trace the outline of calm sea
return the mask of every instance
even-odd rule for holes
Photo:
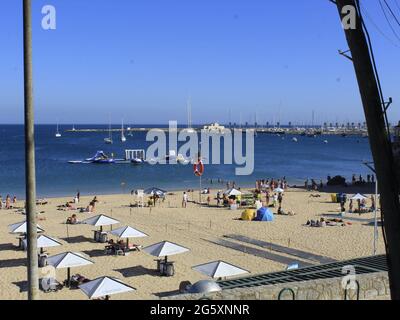
[[[192,165],[144,165],[140,166],[128,165],[73,165],[68,163],[69,160],[81,160],[94,155],[97,150],[102,150],[108,154],[114,153],[115,157],[124,157],[124,149],[146,149],[151,143],[146,141],[146,133],[135,133],[131,136],[127,136],[127,143],[121,143],[118,134],[114,133],[114,144],[108,146],[102,142],[108,133],[84,133],[64,132],[64,130],[71,129],[71,125],[59,126],[63,137],[55,139],[56,125],[36,125],[36,159],[37,189],[38,197],[62,196],[73,195],[78,190],[83,194],[100,194],[128,192],[133,189],[155,186],[169,190],[195,188],[199,188],[199,179],[193,175]],[[351,178],[352,173],[366,175],[370,173],[362,164],[363,160],[372,160],[368,140],[358,136],[351,136],[344,138],[340,136],[323,136],[312,138],[297,136],[298,144],[292,141],[293,136],[259,135],[255,140],[255,170],[251,176],[235,176],[235,165],[207,165],[203,179],[203,186],[218,188],[217,179],[233,181],[242,186],[253,186],[256,179],[287,176],[288,182],[302,184],[306,178],[326,179],[327,175],[341,175]],[[24,198],[24,134],[22,125],[0,125],[0,193],[3,197],[8,194]],[[107,125],[101,126],[80,125],[76,128],[107,128]],[[209,182],[213,178],[213,185]],[[328,144],[323,143],[328,139]]]

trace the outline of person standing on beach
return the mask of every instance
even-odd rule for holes
[[[11,209],[11,199],[9,195],[7,195],[6,200],[6,209]]]
[[[283,199],[282,193],[279,193],[278,198],[279,207],[281,207]]]
[[[188,197],[187,193],[185,191],[183,194],[182,205],[182,207],[185,208],[187,207]]]
[[[0,209],[4,208],[3,207],[3,200],[1,194],[0,196]]]
[[[269,191],[267,189],[266,191],[266,207],[269,207],[270,197]]]

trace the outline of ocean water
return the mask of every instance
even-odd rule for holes
[[[136,166],[128,164],[96,165],[92,164],[80,165],[69,164],[68,160],[80,160],[93,156],[97,150],[102,150],[108,154],[113,153],[117,159],[124,157],[124,149],[146,149],[152,142],[146,142],[146,133],[133,133],[133,137],[127,135],[127,143],[120,142],[118,133],[113,133],[114,144],[106,145],[103,140],[107,136],[107,132],[91,133],[63,132],[73,126],[59,126],[63,137],[55,139],[56,126],[52,125],[36,125],[36,169],[38,197],[64,196],[73,195],[79,190],[83,194],[126,193],[133,189],[155,186],[169,190],[176,190],[192,188],[199,188],[199,178],[195,176],[191,165],[146,165]],[[253,186],[256,179],[286,177],[291,184],[303,184],[306,178],[322,179],[326,180],[327,175],[342,175],[350,179],[352,174],[361,174],[365,176],[370,173],[361,163],[365,160],[371,160],[371,153],[368,140],[358,136],[322,136],[315,138],[297,136],[298,144],[292,141],[293,136],[259,135],[255,138],[255,169],[251,176],[235,176],[235,165],[207,165],[201,184],[206,187],[224,188],[227,181],[235,181],[238,186]],[[16,195],[20,198],[24,198],[24,130],[22,125],[0,125],[0,195]],[[82,125],[76,128],[107,128],[107,125],[101,126]],[[225,184],[216,184],[217,178],[223,179]],[[328,139],[328,145],[323,141]],[[209,179],[213,179],[212,185]]]

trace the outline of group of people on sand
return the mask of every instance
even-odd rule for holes
[[[323,189],[324,185],[322,180],[318,183],[313,179],[306,179],[304,183],[304,188],[308,191],[319,191]]]
[[[352,185],[360,185],[371,184],[375,184],[375,176],[373,175],[368,174],[365,180],[361,174],[357,177],[356,173],[355,175],[354,173],[352,176]]]
[[[57,206],[58,210],[66,211],[73,210],[79,210],[79,212],[84,213],[93,213],[95,212],[96,204],[97,203],[99,202],[96,195],[91,201],[90,201],[88,206],[86,208],[84,207],[77,208],[74,204],[78,204],[80,201],[80,195],[79,191],[72,201],[70,201],[65,204]],[[78,219],[76,214],[72,214],[72,216],[67,218],[67,224],[75,224],[79,223]]]
[[[288,188],[288,184],[285,176],[282,178],[277,180],[273,179],[275,178],[269,179],[256,180],[255,187],[256,190],[263,191],[267,191],[267,190],[271,191],[271,192],[277,188],[281,188],[281,189],[285,190]]]
[[[365,213],[374,212],[376,208],[375,199],[375,198],[372,194],[371,197],[371,206],[369,207],[368,208],[366,199],[360,199],[356,200],[356,206],[354,205],[354,201],[350,198],[349,207],[349,213],[356,213],[360,214]],[[341,204],[341,211],[344,212],[346,211],[344,204]]]
[[[5,200],[3,202],[3,199],[1,195],[0,196],[0,209],[4,209],[8,210],[13,208],[13,207],[17,202],[17,197],[15,196],[11,199],[10,195],[7,195]]]

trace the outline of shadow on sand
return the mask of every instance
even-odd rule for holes
[[[158,297],[161,298],[172,296],[175,296],[181,293],[180,292],[179,290],[174,290],[172,291],[165,292],[153,293],[153,294]]]
[[[160,273],[156,270],[154,269],[149,269],[142,266],[136,266],[127,268],[119,269],[117,269],[113,270],[116,271],[120,273],[125,277],[135,277],[144,275],[148,275],[156,277],[160,277]]]
[[[104,249],[92,249],[94,250],[90,250],[82,251],[82,252],[92,258],[95,257],[103,257],[108,255],[106,254]]]
[[[67,242],[68,243],[72,244],[86,242],[90,242],[94,243],[95,242],[94,239],[90,238],[81,235],[79,236],[69,237],[61,238],[61,240],[63,240]]]
[[[18,246],[11,243],[3,243],[5,244],[0,244],[0,251],[13,251],[18,249]]]
[[[18,282],[13,282],[13,284],[17,286],[19,288],[20,292],[27,292],[28,290],[28,282],[26,281],[22,281]]]
[[[19,258],[19,259],[1,260],[0,261],[0,268],[6,268],[19,267],[26,266],[27,264],[27,259],[25,258]]]

